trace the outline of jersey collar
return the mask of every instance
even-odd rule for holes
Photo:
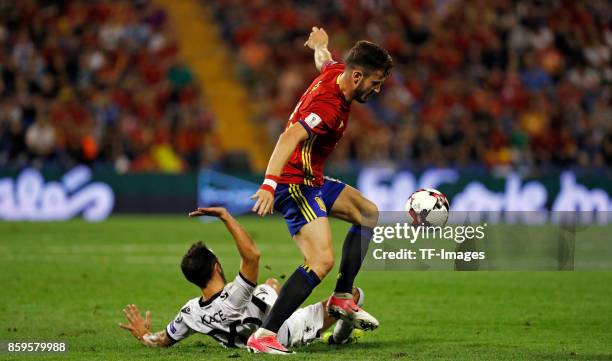
[[[218,297],[219,297],[222,292],[222,290],[220,291],[209,298],[205,300],[204,299],[203,297],[200,297],[199,301],[198,299],[199,305],[200,307],[204,307],[209,305],[211,303]]]

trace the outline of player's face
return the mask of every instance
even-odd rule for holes
[[[386,79],[383,71],[378,70],[366,76],[361,75],[361,77],[355,90],[353,99],[360,103],[365,103],[374,92],[378,93],[382,90],[382,85]]]

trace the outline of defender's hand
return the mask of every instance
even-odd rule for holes
[[[308,39],[303,46],[306,46],[313,50],[321,47],[326,48],[328,44],[329,40],[328,36],[324,29],[322,28],[313,27]]]
[[[144,335],[150,333],[151,322],[151,318],[150,311],[146,311],[145,315],[145,319],[142,318],[138,309],[136,305],[131,304],[126,306],[126,307],[123,311],[125,315],[129,322],[128,324],[119,324],[120,327],[129,330],[133,336],[141,341]]]
[[[196,210],[189,213],[189,217],[211,216],[216,217],[223,219],[229,215],[229,213],[226,208],[220,207],[211,207],[201,208],[201,207]]]
[[[256,202],[252,209],[252,211],[260,216],[264,216],[268,214],[273,214],[274,196],[270,191],[263,189],[259,189],[255,194],[250,197],[251,199],[256,200]]]

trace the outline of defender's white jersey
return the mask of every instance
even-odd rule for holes
[[[263,320],[271,308],[277,297],[275,291],[267,285],[261,285],[257,287],[239,273],[233,282],[227,284],[222,291],[206,300],[195,298],[188,301],[180,311],[175,319],[167,325],[166,330],[169,337],[176,342],[181,340],[195,332],[203,333],[213,337],[226,347],[245,347],[248,337],[261,325]]]

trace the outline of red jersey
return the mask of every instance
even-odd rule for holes
[[[322,66],[321,74],[313,81],[301,98],[290,117],[286,128],[295,123],[299,123],[309,132],[309,137],[297,146],[281,173],[279,183],[292,184],[303,184],[311,186],[322,186],[324,182],[323,173],[324,163],[334,149],[344,133],[348,124],[350,104],[345,98],[339,87],[339,77],[343,72],[346,65],[336,62],[328,62]]]

